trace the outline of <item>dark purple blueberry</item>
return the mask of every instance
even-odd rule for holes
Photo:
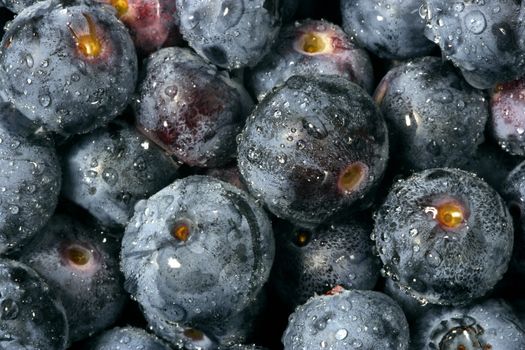
[[[43,227],[54,212],[60,190],[61,180],[60,166],[53,143],[37,126],[18,112],[11,104],[1,102],[0,107],[0,239],[0,254],[21,248],[30,239]]]
[[[146,318],[155,333],[178,346],[193,350],[198,348],[211,349],[215,342],[239,343],[245,340],[240,336],[231,336],[229,325],[235,328],[239,323],[246,324],[245,315],[250,315],[256,307],[257,297],[268,277],[274,256],[274,241],[270,223],[266,214],[246,193],[229,184],[208,176],[191,176],[177,181],[155,194],[146,201],[140,201],[136,206],[135,214],[126,229],[121,252],[121,267],[126,278],[126,288],[141,305]]]
[[[326,76],[313,77],[293,76],[281,87],[266,96],[248,119],[246,126],[239,138],[238,153],[238,166],[251,193],[264,202],[271,212],[300,226],[315,226],[340,210],[365,206],[369,196],[381,179],[388,158],[388,137],[385,123],[378,109],[368,94],[357,85],[343,78]]]
[[[341,12],[344,30],[362,46],[381,58],[392,59],[406,59],[429,54],[434,48],[433,43],[424,37],[425,21],[418,15],[422,4],[422,0],[407,0],[403,1],[393,0],[385,0],[380,2],[365,0],[341,0]]]
[[[219,67],[229,69],[236,69],[257,64],[270,50],[278,34],[280,27],[279,0],[176,0],[176,5],[180,21],[180,29],[184,38],[197,53]]]
[[[399,165],[409,169],[420,170],[436,167],[457,167],[465,164],[484,140],[483,132],[489,116],[488,104],[482,92],[469,86],[450,64],[444,64],[439,57],[423,57],[398,66],[389,71],[377,88],[375,98],[387,122],[392,142],[392,155]]]
[[[107,5],[98,5],[88,0],[77,0],[66,2],[55,0],[45,0],[37,3],[21,12],[10,24],[2,40],[2,49],[0,53],[0,80],[3,92],[8,100],[13,103],[25,116],[43,126],[47,129],[65,136],[87,132],[107,123],[121,113],[128,103],[134,90],[137,76],[137,60],[132,40],[123,24],[117,20]]]
[[[64,308],[54,292],[34,270],[19,262],[0,258],[0,349],[11,350],[66,350],[68,338],[68,325]]]
[[[311,299],[303,305],[298,307],[290,317],[288,326],[282,338],[285,350],[316,349],[331,349],[335,350],[360,349],[385,349],[408,350],[409,346],[409,333],[408,324],[402,310],[390,297],[382,293],[371,291],[349,290],[333,295],[318,296]]]
[[[525,336],[524,329],[508,304],[501,300],[489,300],[482,303],[469,306],[452,308],[437,308],[430,310],[415,323],[411,336],[411,344],[414,349],[465,350],[497,350],[501,349],[510,350],[525,350]]]
[[[170,350],[171,348],[165,343],[154,335],[148,333],[142,329],[131,327],[125,327],[123,328],[113,328],[101,334],[89,341],[85,347],[82,348],[85,350],[161,350]]]
[[[69,341],[73,342],[87,337],[110,326],[116,321],[127,299],[123,286],[123,279],[120,274],[118,256],[120,243],[117,236],[97,226],[69,215],[55,215],[34,240],[26,246],[19,259],[40,274],[60,298],[64,306],[69,326]]]
[[[176,156],[179,160],[192,166],[207,167],[215,167],[227,164],[235,157],[235,137],[239,132],[247,115],[252,108],[252,101],[243,87],[231,79],[228,74],[207,63],[187,49],[179,48],[166,48],[158,51],[149,58],[146,68],[146,75],[139,88],[139,101],[136,105],[136,119],[139,127],[144,133],[168,152]]]
[[[357,47],[340,27],[322,20],[306,20],[288,26],[282,29],[276,44],[270,53],[250,72],[250,83],[259,101],[275,87],[282,85],[287,79],[294,75],[315,76],[320,74],[341,76],[355,82],[369,92],[373,89],[373,78],[372,66],[368,55],[365,50]]]
[[[182,39],[178,29],[178,17],[176,14],[175,1],[165,0],[96,0],[112,5],[116,10],[117,17],[127,26],[133,39],[136,49],[143,53],[151,53],[162,47],[173,46],[180,43]]]
[[[520,3],[515,1],[481,1],[461,0],[457,1],[441,0],[425,0],[420,12],[427,22],[425,33],[428,38],[438,44],[441,48],[443,57],[452,61],[456,66],[460,68],[466,80],[473,86],[479,89],[491,88],[497,83],[513,80],[523,75],[525,67],[525,52],[522,37],[523,25],[520,16]]]
[[[490,98],[491,108],[490,131],[501,148],[513,155],[525,156],[525,113],[523,112],[525,108],[525,78],[507,83],[498,84],[493,90]]]
[[[426,170],[394,184],[383,205],[377,213],[374,232],[377,248],[384,265],[384,272],[404,291],[410,294],[422,303],[449,305],[464,304],[484,295],[493,288],[506,271],[511,257],[513,242],[513,229],[512,220],[504,203],[496,191],[475,175],[462,170],[441,168]]]
[[[373,253],[374,244],[370,237],[372,230],[372,225],[364,220],[350,219],[330,220],[324,224],[312,230],[307,230],[280,223],[275,230],[276,238],[276,256],[271,279],[275,292],[283,302],[293,308],[304,303],[311,297],[317,294],[324,294],[337,286],[341,286],[347,289],[374,289],[379,276],[379,259]]]
[[[178,164],[164,153],[161,149],[133,128],[122,122],[114,122],[89,134],[79,137],[64,149],[62,154],[63,172],[63,195],[67,198],[86,209],[101,222],[106,225],[126,225],[129,219],[133,214],[133,208],[137,201],[148,197],[173,181],[177,175]]]

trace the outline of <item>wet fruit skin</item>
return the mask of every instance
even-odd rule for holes
[[[336,286],[341,286],[348,289],[373,289],[379,277],[379,260],[373,253],[373,243],[370,239],[372,228],[371,223],[361,220],[356,218],[331,220],[311,230],[298,228],[283,222],[278,222],[274,230],[276,237],[276,257],[270,281],[275,291],[284,303],[293,308],[304,303],[312,296],[324,294]]]
[[[180,30],[184,38],[197,53],[219,67],[231,70],[255,65],[269,52],[278,34],[281,23],[279,12],[279,0],[177,0],[176,5],[180,22]]]
[[[368,54],[362,49],[355,45],[341,28],[334,24],[324,21],[307,20],[284,27],[280,32],[277,43],[269,54],[255,67],[251,70],[249,80],[253,90],[259,101],[275,87],[281,85],[289,78],[294,75],[316,76],[320,74],[327,75],[336,75],[348,78],[370,92],[373,85],[373,75],[371,63]]]
[[[513,226],[511,217],[501,197],[482,180],[470,173],[461,170],[441,168],[425,170],[395,183],[381,208],[376,214],[375,224],[373,233],[386,276],[390,278],[404,291],[424,303],[447,305],[465,304],[488,293],[501,278],[508,268],[513,246]]]
[[[254,104],[242,85],[229,78],[228,74],[207,63],[188,49],[178,48],[165,48],[154,53],[147,62],[145,77],[139,87],[139,101],[136,105],[135,112],[137,125],[141,131],[169,153],[188,165],[202,167],[216,167],[228,164],[235,156],[235,137],[241,129],[245,119]]]
[[[114,328],[106,331],[91,340],[82,350],[102,350],[117,349],[125,346],[129,349],[160,350],[167,350],[171,349],[168,345],[154,335],[148,333],[141,329],[133,327],[126,327],[122,328]]]
[[[314,297],[304,304],[298,307],[290,317],[288,326],[282,338],[285,350],[330,348],[335,350],[356,348],[371,349],[390,349],[409,350],[409,331],[407,321],[400,307],[387,295],[375,291],[345,290],[334,295],[326,295]]]
[[[0,288],[1,292],[0,301],[1,308],[0,317],[0,349],[17,349],[38,350],[42,349],[57,350],[66,350],[68,335],[68,326],[64,309],[60,300],[53,290],[47,284],[34,270],[19,262],[1,258],[0,263]]]
[[[412,329],[411,338],[414,349],[430,349],[437,348],[445,350],[467,350],[471,349],[492,350],[502,349],[517,350],[525,350],[525,333],[518,319],[508,304],[500,299],[490,299],[483,302],[468,306],[452,308],[433,308],[419,318]]]
[[[40,232],[38,237],[25,247],[18,259],[32,268],[43,278],[60,298],[65,309],[69,327],[69,343],[83,339],[112,325],[117,319],[127,299],[123,286],[123,279],[119,270],[118,254],[120,246],[119,235],[112,233],[89,221],[84,222],[70,214],[56,214]]]
[[[368,94],[355,84],[343,78],[327,76],[311,77],[294,76],[260,102],[248,120],[239,138],[238,153],[238,166],[248,188],[255,197],[262,200],[270,211],[277,216],[300,226],[313,227],[337,212],[342,210],[365,206],[370,195],[382,176],[388,156],[388,138],[384,120]]]
[[[443,0],[425,0],[421,11],[427,22],[425,33],[427,37],[437,43],[441,48],[443,57],[452,61],[456,66],[460,68],[466,80],[473,86],[479,89],[491,88],[498,83],[514,80],[522,76],[525,63],[525,48],[522,38],[524,26],[522,22],[523,10],[517,2],[511,1],[467,1],[463,0],[455,2]]]
[[[137,59],[132,40],[123,24],[115,18],[111,9],[104,5],[82,0],[70,2],[63,6],[59,0],[49,0],[36,3],[23,11],[13,20],[2,40],[2,49],[0,55],[0,77],[3,93],[25,116],[43,126],[48,130],[66,136],[87,132],[105,124],[122,112],[129,102],[137,80]]]
[[[419,16],[419,10],[423,1],[415,0],[407,0],[403,1],[387,0],[380,2],[373,2],[365,0],[341,0],[341,11],[344,30],[363,47],[381,58],[402,60],[430,54],[434,47],[433,43],[424,37],[425,21]]]
[[[484,129],[489,116],[488,103],[483,93],[467,84],[461,76],[457,74],[452,65],[444,63],[439,57],[424,57],[399,65],[388,72],[377,87],[374,97],[379,106],[388,126],[392,142],[391,148],[392,160],[397,166],[410,170],[420,170],[438,167],[461,167],[471,159],[478,147],[484,140]]]
[[[107,127],[97,129],[91,133],[76,138],[74,142],[62,147],[63,188],[62,192],[63,196],[86,209],[103,224],[109,226],[125,226],[133,214],[134,205],[140,200],[147,198],[165,186],[171,183],[178,175],[178,164],[168,156],[160,148],[150,141],[131,126],[121,121],[111,122]]]
[[[226,334],[230,325],[238,325],[238,317],[255,303],[263,285],[268,278],[274,255],[274,240],[269,220],[264,211],[244,192],[222,181],[206,176],[191,176],[174,182],[145,201],[141,201],[136,205],[135,214],[128,225],[122,242],[121,267],[126,278],[125,289],[140,303],[148,323],[157,334],[177,345],[192,349],[199,347],[207,349],[213,347],[215,341],[220,341],[220,335],[216,337],[215,331]],[[184,224],[188,231],[183,240],[177,233]],[[229,339],[237,344],[245,339]]]
[[[0,214],[0,254],[17,251],[33,237],[37,234],[54,212],[61,186],[61,171],[59,161],[52,140],[38,129],[36,125],[22,115],[8,103],[0,103],[0,189],[1,193]]]

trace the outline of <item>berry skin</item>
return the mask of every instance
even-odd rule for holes
[[[0,259],[0,345],[0,349],[19,350],[65,350],[68,338],[68,326],[64,309],[62,304],[53,291],[35,271],[22,263],[5,259]]]
[[[150,138],[169,153],[174,155],[181,161],[191,166],[208,167],[215,167],[227,164],[235,155],[235,137],[240,131],[246,117],[251,110],[253,105],[250,97],[242,86],[229,78],[228,74],[207,63],[187,49],[177,48],[165,48],[154,53],[147,62],[146,76],[139,88],[139,101],[135,109],[138,127]]]
[[[517,318],[509,306],[502,300],[488,300],[482,303],[469,306],[453,308],[436,308],[431,310],[415,322],[412,330],[412,343],[413,349],[467,350],[473,349],[486,350],[525,350],[525,333]]]
[[[388,125],[392,142],[392,154],[398,164],[408,169],[419,170],[437,167],[457,167],[465,164],[484,140],[483,131],[489,116],[488,104],[482,92],[471,87],[454,70],[450,64],[444,64],[439,57],[425,57],[400,65],[389,71],[377,88],[375,98]]]
[[[26,246],[19,259],[35,270],[39,275],[43,277],[60,298],[64,306],[69,326],[69,340],[72,342],[86,338],[92,334],[102,330],[113,324],[117,319],[127,299],[126,295],[123,289],[123,279],[120,274],[118,257],[119,247],[119,239],[97,226],[87,222],[83,222],[70,215],[56,214],[33,241]]]
[[[215,342],[228,335],[228,324],[237,325],[242,312],[250,313],[264,284],[268,278],[274,255],[274,241],[270,223],[266,214],[247,194],[231,185],[208,176],[191,176],[177,181],[155,194],[146,201],[141,201],[136,205],[135,214],[126,229],[121,252],[121,267],[126,279],[126,289],[141,305],[150,326],[158,335],[178,346],[193,350],[199,347],[206,349],[213,348]],[[233,344],[244,340],[234,336]]]
[[[525,77],[518,80],[506,83],[499,84],[492,90],[490,102],[491,102],[491,111],[490,130],[494,138],[503,149],[513,155],[525,156],[525,116],[523,113],[525,106]]]
[[[2,49],[0,53],[0,79],[3,93],[25,116],[52,131],[65,136],[87,132],[107,123],[121,113],[128,103],[134,90],[137,76],[137,60],[133,43],[125,27],[115,17],[106,5],[98,5],[87,0],[77,0],[66,3],[56,0],[48,0],[37,3],[21,12],[11,23],[2,40]]]
[[[324,348],[336,350],[343,349],[374,349],[407,350],[409,346],[409,331],[407,321],[400,307],[389,297],[382,293],[371,291],[349,290],[333,295],[318,296],[311,299],[303,305],[298,307],[290,317],[288,326],[282,338],[285,350],[306,349],[320,349]]]
[[[280,26],[278,0],[175,0],[180,20],[180,30],[184,38],[197,53],[219,67],[229,69],[236,69],[249,66],[254,66],[269,51],[277,36]]]
[[[61,185],[61,172],[58,158],[52,142],[37,126],[19,113],[10,103],[0,103],[0,190],[1,194],[0,209],[0,253],[15,251],[25,244],[44,226],[55,210]]]
[[[326,76],[312,77],[294,76],[260,102],[248,120],[239,138],[238,153],[238,166],[247,186],[252,194],[263,200],[271,212],[300,226],[314,227],[336,212],[341,210],[366,205],[370,193],[377,185],[385,169],[388,153],[388,140],[385,122],[369,95],[357,85],[343,78]]]
[[[513,227],[511,218],[501,197],[482,180],[470,173],[457,169],[443,169],[428,169],[394,184],[383,205],[377,213],[373,236],[386,273],[400,288],[423,303],[450,305],[464,304],[485,294],[492,289],[506,271],[511,257],[513,242]]]
[[[460,69],[468,83],[479,89],[491,88],[497,83],[513,80],[523,75],[523,71],[525,67],[525,53],[522,40],[522,28],[519,3],[514,1],[471,1],[425,0],[420,12],[426,19],[427,24],[425,35],[439,45],[445,58],[450,60]]]
[[[161,340],[155,336],[146,332],[141,329],[133,327],[125,327],[123,328],[114,328],[103,333],[88,342],[88,344],[82,349],[87,350],[121,350],[128,349],[161,350],[170,350],[171,348]]]
[[[294,75],[314,76],[321,74],[343,76],[356,83],[368,91],[372,91],[373,81],[372,66],[368,55],[365,50],[358,48],[343,31],[340,27],[325,21],[306,20],[302,22],[289,25],[280,32],[277,42],[273,49],[251,72],[250,79],[253,90],[259,101],[275,87],[281,85],[289,78]]]
[[[348,289],[373,289],[379,277],[379,260],[373,253],[374,244],[370,239],[373,225],[363,220],[350,219],[342,220],[331,220],[313,230],[307,230],[280,223],[275,230],[276,238],[276,256],[271,279],[275,291],[286,304],[294,308],[299,305],[304,304],[308,299],[316,294],[324,294],[338,285]]]
[[[80,206],[86,209],[102,223],[108,226],[126,225],[133,213],[134,205],[140,200],[148,197],[173,181],[177,175],[178,165],[158,147],[133,128],[122,122],[114,122],[105,127],[75,139],[75,142],[65,147],[62,153],[62,160],[64,176],[63,195]]]
[[[376,2],[365,0],[341,0],[341,11],[344,30],[362,46],[381,58],[402,60],[429,54],[434,48],[433,43],[426,39],[424,35],[425,22],[419,15],[419,10],[422,1],[416,0],[407,0],[403,1],[391,0]]]

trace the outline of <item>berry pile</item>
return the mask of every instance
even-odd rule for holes
[[[0,21],[4,26],[0,48],[0,350],[319,350],[525,350],[525,178],[525,1],[511,0],[343,0],[327,2],[315,0],[0,0]]]

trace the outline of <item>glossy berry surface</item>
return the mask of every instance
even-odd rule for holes
[[[460,68],[466,80],[473,86],[480,89],[491,88],[497,83],[513,80],[521,76],[525,65],[525,55],[524,44],[522,39],[523,29],[519,3],[514,1],[470,1],[464,0],[453,2],[445,0],[425,0],[421,12],[427,21],[426,36],[440,46],[443,56],[451,61]]]
[[[61,182],[61,173],[58,158],[52,141],[38,129],[37,125],[28,120],[9,104],[1,102],[0,107],[0,192],[1,196],[0,205],[0,253],[17,250],[30,239],[42,228],[53,213],[57,203]]]
[[[137,75],[137,61],[133,43],[125,27],[105,5],[98,6],[91,2],[82,0],[70,2],[65,5],[59,1],[50,0],[37,3],[21,12],[11,23],[3,38],[0,56],[0,77],[3,93],[25,116],[52,131],[66,136],[86,132],[103,125],[121,113],[128,103],[135,86]]]
[[[391,135],[393,160],[400,166],[410,169],[421,170],[436,167],[457,167],[463,165],[473,156],[479,144],[483,142],[485,125],[489,117],[488,103],[482,92],[469,86],[450,64],[446,64],[438,57],[424,57],[398,66],[389,71],[376,89],[375,98],[387,123]]]
[[[135,214],[127,227],[123,242],[121,256],[121,267],[126,278],[126,289],[141,305],[150,325],[157,334],[177,345],[192,349],[199,347],[211,348],[215,329],[223,332],[227,324],[237,322],[237,316],[255,303],[257,296],[268,277],[274,254],[274,241],[269,220],[264,212],[247,194],[233,186],[213,178],[204,176],[190,176],[175,182],[136,206]],[[237,344],[244,339],[235,339]]]
[[[120,225],[124,227],[133,214],[134,205],[140,200],[147,198],[173,181],[177,176],[178,165],[158,147],[132,127],[122,122],[114,122],[89,134],[77,138],[75,142],[64,147],[62,154],[63,178],[63,196],[86,209],[102,223],[109,226]]]
[[[114,350],[118,349],[143,350],[170,350],[171,348],[161,340],[155,336],[141,329],[133,327],[125,327],[123,328],[113,328],[101,334],[89,342],[83,349],[86,350]]]
[[[522,111],[525,107],[525,80],[521,79],[514,81],[496,85],[491,94],[490,101],[491,110],[490,129],[494,138],[503,149],[511,154],[521,156],[525,156],[525,116]]]
[[[184,38],[197,53],[219,67],[229,69],[235,69],[255,65],[270,49],[276,38],[280,28],[279,1],[273,0],[177,0],[176,5],[180,22],[180,30]]]
[[[248,120],[239,140],[238,151],[238,166],[247,186],[252,194],[264,201],[269,210],[278,216],[304,226],[315,226],[336,212],[354,205],[363,205],[363,198],[376,186],[384,171],[388,154],[388,140],[385,122],[371,98],[360,87],[344,78],[319,76],[315,77],[294,76],[260,102]]]
[[[68,325],[64,309],[61,302],[55,293],[34,270],[22,263],[6,259],[0,259],[0,303],[1,307],[0,314],[0,349],[11,349],[38,350],[42,349],[57,350],[65,350],[68,338]]]
[[[484,350],[495,350],[499,349],[520,350],[525,349],[525,333],[516,316],[504,301],[496,299],[465,307],[436,309],[430,311],[418,320],[411,336],[414,349],[467,350],[479,349]]]
[[[69,341],[73,342],[87,337],[112,325],[118,318],[127,298],[122,285],[123,281],[119,269],[118,255],[120,243],[118,237],[91,223],[81,221],[68,214],[56,214],[41,231],[38,237],[26,246],[19,259],[35,270],[39,275],[43,277],[58,296],[64,305],[69,327]]]
[[[245,119],[252,107],[251,99],[243,87],[229,78],[228,74],[207,63],[188,49],[176,48],[167,48],[158,51],[149,58],[146,69],[146,76],[139,88],[139,102],[136,108],[136,118],[138,126],[142,131],[170,154],[174,155],[181,161],[192,166],[207,167],[215,167],[227,164],[235,155],[235,137],[242,127]]]
[[[303,75],[309,77],[320,75],[335,75],[345,77],[361,86],[367,91],[371,91],[373,82],[372,66],[368,54],[362,49],[355,45],[341,28],[329,22],[316,20],[308,20],[301,22],[297,22],[282,29],[273,50],[250,72],[250,83],[259,101],[275,87],[281,85],[289,78],[294,75]]]
[[[344,30],[362,46],[371,52],[383,58],[401,60],[429,54],[434,46],[432,42],[426,39],[424,35],[425,22],[418,13],[423,1],[416,0],[406,0],[402,1],[390,0],[378,2],[363,0],[341,0],[341,11]]]
[[[377,248],[384,266],[385,274],[390,278],[404,291],[424,303],[451,305],[464,304],[489,292],[500,279],[507,269],[511,257],[513,242],[513,227],[511,218],[501,197],[482,180],[470,173],[461,170],[444,168],[424,170],[394,184],[383,205],[377,213],[374,230]]]
[[[347,289],[373,289],[379,277],[379,260],[373,253],[373,243],[370,239],[372,225],[365,221],[354,219],[338,220],[330,220],[326,223],[311,230],[307,230],[280,223],[275,231],[276,237],[276,257],[271,280],[275,291],[286,304],[293,307],[303,304],[311,297],[325,293],[337,286],[341,286]]]
[[[390,298],[384,294],[373,291],[366,291],[352,290],[333,295],[319,296],[312,298],[306,303],[298,308],[290,317],[288,326],[283,336],[284,350],[303,349],[315,349],[330,348],[335,350],[352,348],[405,350],[409,349],[409,333],[407,321],[400,307]]]

